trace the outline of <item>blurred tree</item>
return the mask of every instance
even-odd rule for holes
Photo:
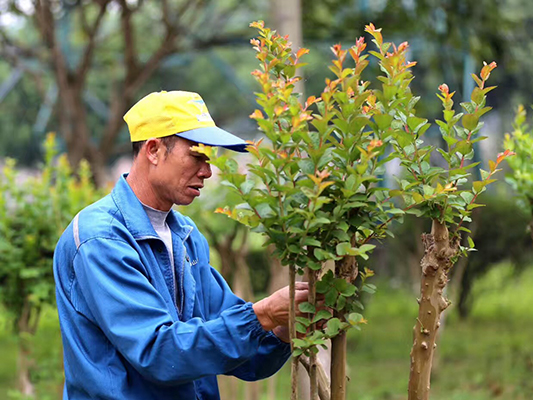
[[[6,309],[13,322],[13,331],[19,338],[19,383],[22,394],[32,396],[34,392],[30,376],[30,351],[29,340],[38,327],[42,306],[54,303],[54,284],[52,268],[52,262],[54,247],[65,227],[78,211],[86,205],[102,196],[103,192],[96,189],[92,183],[88,164],[81,162],[77,179],[69,166],[65,155],[55,159],[57,153],[54,136],[49,134],[46,144],[46,162],[39,175],[22,182],[14,168],[14,161],[9,159],[0,178],[0,302]]]
[[[474,299],[472,295],[472,288],[475,281],[483,276],[493,267],[502,261],[509,260],[515,265],[518,271],[530,265],[533,253],[531,247],[531,240],[527,234],[528,214],[522,209],[517,206],[513,199],[503,196],[494,196],[485,198],[486,207],[475,213],[476,228],[474,238],[477,250],[469,255],[468,262],[461,279],[457,303],[459,314],[462,318],[468,317]]]
[[[11,0],[4,3],[3,13],[18,19],[18,30],[12,25],[0,27],[1,55],[14,66],[19,67],[32,61],[38,62],[43,74],[49,73],[53,75],[53,85],[57,88],[58,108],[56,113],[60,133],[65,142],[69,160],[72,166],[77,166],[81,159],[88,159],[97,182],[102,184],[104,177],[103,167],[115,151],[115,143],[123,125],[122,116],[135,100],[144,84],[150,79],[164,60],[170,55],[193,49],[204,49],[242,39],[247,36],[243,32],[246,23],[236,23],[249,9],[246,2],[230,0],[219,1],[183,0],[153,2],[116,0],[73,1],[34,0],[30,2]],[[106,121],[101,133],[96,134],[92,132],[89,113],[89,106]],[[235,26],[243,28],[235,30]]]
[[[411,46],[412,58],[420,61],[415,69],[417,78],[413,83],[414,92],[423,96],[434,92],[434,88],[444,81],[458,89],[457,97],[466,98],[473,88],[469,84],[474,66],[480,65],[482,61],[495,60],[501,68],[494,78],[494,84],[508,91],[506,96],[494,96],[490,99],[491,105],[504,108],[528,98],[533,90],[533,74],[529,65],[529,55],[533,47],[533,38],[530,33],[530,28],[533,23],[533,10],[529,0],[372,0],[303,0],[303,33],[306,43],[336,40],[343,42],[350,41],[359,36],[364,36],[363,27],[370,21],[403,41],[408,40]],[[426,116],[435,117],[440,113],[438,99],[430,98],[418,107]],[[314,83],[310,78],[308,84]]]
[[[468,258],[461,258],[452,270],[451,283],[452,287],[450,294],[453,302],[457,307],[461,317],[468,317],[472,305],[475,300],[471,291],[475,282],[486,274],[491,268],[504,261],[511,261],[520,270],[528,266],[533,254],[529,237],[526,230],[529,219],[528,214],[523,208],[517,206],[515,200],[502,194],[496,195],[485,194],[480,200],[487,206],[475,210],[472,216],[473,222],[469,225],[477,251],[469,253]],[[420,230],[427,230],[427,223],[417,227],[417,219],[411,216],[406,216],[404,223],[396,225],[393,230],[395,238],[380,246],[380,252],[386,252],[389,266],[380,265],[372,259],[368,267],[376,270],[378,275],[413,286],[420,278],[409,273],[412,263],[417,264],[415,259],[421,253],[416,243],[420,242]],[[462,245],[467,246],[466,240]]]
[[[518,195],[517,204],[526,212],[529,217],[530,222],[528,227],[532,240],[533,238],[533,166],[532,162],[533,152],[533,133],[526,121],[527,114],[523,106],[519,106],[516,115],[513,127],[513,132],[505,135],[504,146],[505,146],[516,152],[516,157],[508,164],[511,168],[512,172],[508,174],[507,180]]]

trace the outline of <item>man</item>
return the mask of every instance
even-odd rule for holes
[[[64,399],[74,400],[91,399],[155,399],[204,400],[219,399],[216,374],[229,374],[245,380],[256,380],[268,377],[277,371],[291,355],[287,330],[289,296],[287,287],[254,304],[245,302],[234,295],[218,272],[209,265],[209,250],[207,242],[190,219],[170,209],[174,204],[188,205],[199,195],[204,183],[212,174],[207,158],[190,149],[198,143],[245,152],[246,142],[215,126],[200,96],[194,93],[175,91],[153,93],[140,100],[125,116],[134,150],[134,160],[130,173],[121,177],[110,195],[81,211],[67,228],[58,243],[54,258],[57,302],[64,348],[65,382]],[[307,284],[298,283],[296,303],[307,300]]]

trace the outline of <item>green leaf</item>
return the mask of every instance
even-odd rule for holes
[[[336,248],[336,252],[338,256],[352,255],[356,255],[356,249],[352,248],[351,243],[344,242],[342,243],[337,244]]]
[[[336,278],[333,282],[333,285],[337,291],[341,292],[345,290],[348,287],[349,283],[344,279],[340,278]]]
[[[307,318],[303,317],[295,317],[296,321],[300,323],[306,327],[310,326],[311,325],[311,321]]]
[[[388,213],[394,215],[400,215],[405,214],[405,211],[401,209],[393,208],[395,209],[392,209],[388,210]]]
[[[414,192],[412,193],[411,193],[413,200],[417,203],[421,203],[425,201],[424,197],[419,193],[415,192]]]
[[[297,322],[295,326],[296,327],[296,331],[300,333],[305,334],[307,333],[307,328],[303,325],[302,324]]]
[[[450,162],[451,156],[444,150],[440,148],[435,149],[437,150],[448,163]]]
[[[427,124],[427,119],[412,116],[407,119],[407,123],[411,131],[412,131],[416,134],[423,125]]]
[[[332,315],[329,311],[325,310],[321,310],[320,309],[313,319],[312,323],[315,323],[323,319],[327,319],[325,320],[331,319]]]
[[[394,137],[400,146],[400,147],[404,148],[413,143],[415,139],[414,135],[408,133],[403,130],[396,130],[395,133]]]
[[[475,195],[470,192],[463,192],[459,195],[465,200],[465,202],[467,205],[470,204],[474,197],[474,196]]]
[[[364,284],[361,289],[363,291],[368,293],[373,294],[376,292],[376,286],[371,284]]]
[[[389,191],[389,197],[393,197],[400,196],[404,194],[404,192],[400,190],[393,190]]]
[[[373,116],[379,129],[383,131],[389,128],[393,119],[393,116],[388,114],[378,114]]]
[[[337,335],[341,327],[341,321],[337,318],[333,318],[328,321],[327,326],[325,332],[329,337],[333,337]]]
[[[337,300],[336,309],[337,311],[343,310],[346,304],[346,297],[342,296],[339,296]]]
[[[291,340],[296,347],[304,348],[308,347],[308,345],[306,341],[301,339],[295,338]]]
[[[319,241],[311,237],[306,237],[303,242],[303,245],[318,247],[319,247],[323,244]]]
[[[355,285],[351,284],[349,284],[344,290],[340,292],[341,295],[347,297],[354,295],[357,290],[357,288]]]
[[[451,110],[446,110],[443,112],[445,121],[448,122],[452,119],[455,113],[455,111]]]
[[[326,306],[333,307],[335,306],[338,295],[338,293],[336,289],[332,288],[326,293],[325,298],[325,302]]]
[[[463,141],[459,141],[456,145],[456,150],[463,155],[465,155],[469,154],[472,150],[472,145],[469,141],[465,140],[461,140]]]
[[[274,215],[274,211],[271,208],[269,204],[265,203],[259,203],[255,208],[261,219],[264,219],[270,217]]]
[[[317,260],[321,261],[330,259],[334,259],[335,257],[333,254],[327,251],[323,250],[319,248],[314,248],[313,254],[317,259]]]
[[[390,101],[396,94],[398,91],[398,86],[394,85],[384,84],[383,87],[383,93],[386,101]]]
[[[328,219],[324,217],[321,217],[313,219],[309,225],[309,228],[312,228],[318,225],[326,225],[331,223],[332,222]]]
[[[322,294],[327,292],[328,289],[329,291],[330,286],[331,285],[327,282],[323,280],[316,282],[316,292]]]
[[[296,347],[295,347],[292,353],[292,356],[295,357],[301,356],[303,353],[304,352],[303,349]]]
[[[477,126],[479,121],[479,117],[477,115],[473,114],[465,114],[462,119],[462,121],[464,128],[470,131],[473,131]]]
[[[486,185],[486,182],[484,181],[476,181],[474,182],[473,183],[473,189],[476,194],[478,194],[482,192]]]
[[[370,244],[364,244],[360,246],[359,245],[358,251],[362,253],[365,253],[374,249],[377,246]]]
[[[348,322],[349,320],[350,324],[354,325],[358,323],[364,319],[363,315],[362,315],[358,313],[350,313],[348,317]]]
[[[349,175],[345,182],[345,188],[351,190],[356,190],[357,188],[356,183],[357,185],[357,180],[355,175],[351,174],[353,175]]]
[[[315,166],[312,160],[307,158],[305,159],[301,159],[298,163],[298,165],[303,173],[307,175],[312,174],[310,175],[314,175],[315,171]]]
[[[365,308],[363,304],[358,300],[353,300],[352,303],[361,310],[364,310]]]
[[[255,187],[255,183],[253,180],[247,179],[249,180],[245,180],[240,186],[240,188],[243,194],[249,194],[252,188],[253,189]]]
[[[304,302],[299,304],[299,310],[304,313],[312,313],[312,314],[316,313],[316,309],[315,306],[308,302]]]
[[[476,247],[475,246],[475,245],[473,240],[469,235],[467,238],[469,246],[471,249]]]

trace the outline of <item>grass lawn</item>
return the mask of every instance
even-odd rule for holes
[[[438,362],[432,378],[432,400],[533,400],[533,311],[531,307],[533,301],[533,267],[517,278],[512,276],[509,265],[501,265],[475,284],[474,291],[476,299],[470,320],[461,321],[453,310],[448,314],[438,348]],[[366,316],[368,323],[361,332],[351,332],[349,339],[349,374],[348,399],[367,400],[403,400],[407,398],[407,382],[409,374],[409,356],[412,340],[412,329],[417,312],[415,297],[404,290],[392,288],[386,284],[378,282],[378,292],[372,297],[367,308]],[[34,357],[38,366],[34,375],[37,385],[39,400],[58,400],[58,385],[61,381],[60,341],[55,310],[50,310],[45,313],[38,335],[34,339]],[[17,347],[16,339],[8,333],[8,327],[4,317],[0,316],[0,353],[3,361],[0,365],[0,399],[9,399],[8,392],[15,387]],[[276,375],[277,399],[287,399],[289,391],[289,371],[286,367]],[[268,385],[263,381],[260,392],[265,400]],[[228,400],[246,397],[234,394]],[[245,389],[240,385],[239,392],[244,393]]]

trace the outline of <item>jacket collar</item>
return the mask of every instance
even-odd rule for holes
[[[126,227],[136,240],[158,237],[140,201],[135,194],[126,180],[128,174],[126,173],[120,177],[111,194],[113,199],[124,219]],[[182,223],[179,218],[176,211],[172,210],[167,218],[167,222],[170,229],[180,237],[184,241],[186,240],[193,228],[192,226]]]

